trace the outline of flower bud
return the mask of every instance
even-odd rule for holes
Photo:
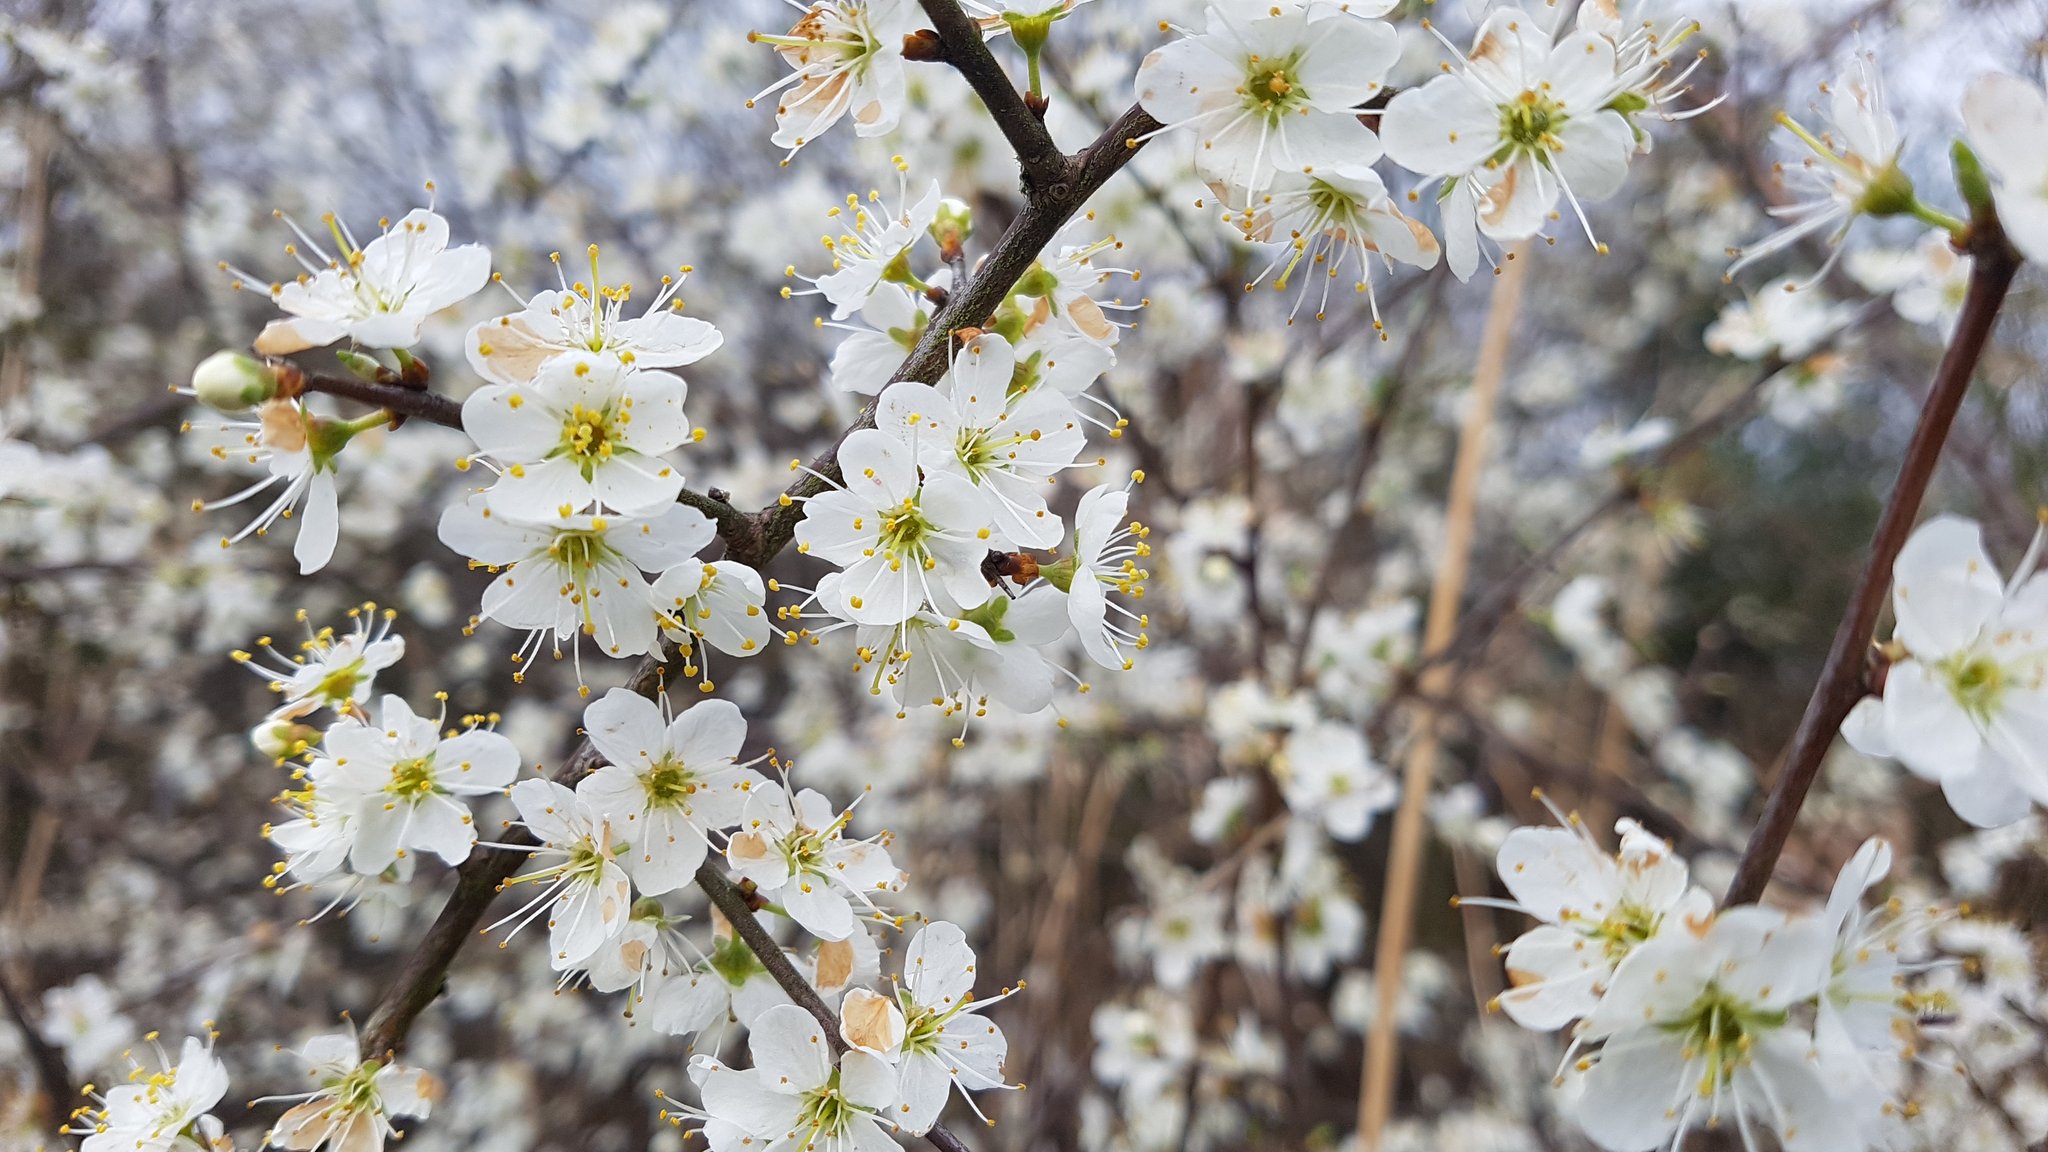
[[[388,383],[392,374],[390,370],[372,356],[349,349],[339,349],[335,354],[338,361],[350,374],[364,381],[374,383]]]
[[[941,249],[943,259],[950,263],[958,258],[973,233],[971,208],[966,202],[953,198],[946,198],[940,202],[933,222],[928,229],[929,234]]]
[[[277,392],[276,378],[270,369],[258,359],[237,352],[224,350],[210,355],[194,369],[191,381],[193,390],[199,401],[221,412],[239,412],[271,399]]]

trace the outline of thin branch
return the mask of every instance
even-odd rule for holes
[[[1033,112],[986,45],[980,25],[963,11],[956,0],[919,0],[943,48],[943,58],[967,80],[1013,148],[1020,167],[1023,189],[1029,198],[1047,194],[1064,199],[1056,189],[1072,178],[1069,162],[1053,140],[1039,114]]]
[[[416,418],[454,429],[462,429],[461,403],[435,393],[398,384],[373,382],[351,376],[307,374],[303,379],[303,390],[328,394],[386,409],[395,414]]]
[[[53,1120],[64,1116],[77,1090],[62,1053],[45,1039],[29,1016],[25,1005],[4,973],[0,973],[0,1000],[22,1036],[23,1045],[35,1067],[42,1095],[47,1099],[48,1110],[44,1118]]]
[[[1895,485],[1875,530],[1870,550],[1805,711],[1780,761],[1783,766],[1724,900],[1728,906],[1755,902],[1761,898],[1806,796],[1841,725],[1865,691],[1866,654],[1891,584],[1892,566],[1910,534],[1950,430],[1965,397],[2020,262],[1994,216],[1985,213],[1973,222],[1969,249],[1973,262],[1966,296],[1954,336],[1939,365]]]

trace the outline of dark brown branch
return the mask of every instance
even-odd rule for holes
[[[919,0],[941,43],[944,60],[952,65],[973,88],[1016,153],[1026,196],[1059,195],[1055,190],[1071,176],[1068,158],[1061,152],[1038,114],[1032,111],[987,46],[980,25],[963,11],[956,0]]]
[[[41,1094],[48,1102],[42,1119],[49,1121],[61,1119],[67,1112],[78,1090],[71,1076],[62,1053],[46,1041],[31,1019],[24,1004],[4,973],[0,973],[0,1001],[21,1034],[23,1045],[35,1067]]]
[[[1995,218],[1984,214],[1973,225],[1970,251],[1973,261],[1966,297],[1954,336],[1939,365],[1895,485],[1874,532],[1871,547],[1808,704],[1791,741],[1780,758],[1781,770],[1725,898],[1726,906],[1753,903],[1762,897],[1808,792],[1841,725],[1865,691],[1866,655],[1891,583],[1892,566],[1912,530],[1947,437],[1971,383],[2019,264]]]
[[[447,427],[461,429],[461,404],[444,396],[398,384],[373,382],[350,376],[309,374],[303,377],[304,391],[325,393],[386,409],[396,414],[419,419]]]

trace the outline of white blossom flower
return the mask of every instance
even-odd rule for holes
[[[1362,840],[1370,831],[1375,814],[1391,808],[1400,794],[1397,782],[1372,759],[1363,734],[1354,725],[1325,722],[1290,732],[1282,749],[1286,767],[1281,788],[1288,806],[1298,818],[1319,823],[1337,840],[1351,842]]]
[[[468,298],[484,286],[490,274],[490,251],[474,244],[448,249],[448,221],[428,209],[415,209],[394,224],[384,221],[380,235],[359,248],[352,233],[331,212],[324,217],[337,252],[331,255],[294,223],[290,224],[306,251],[288,246],[308,275],[269,286],[273,301],[292,317],[271,321],[255,341],[255,350],[266,355],[286,355],[348,338],[360,345],[375,348],[408,348],[418,341],[423,324],[430,315]],[[237,286],[256,278],[238,273]]]
[[[899,366],[915,348],[933,314],[919,295],[899,285],[887,283],[876,286],[858,313],[864,327],[841,324],[820,325],[839,328],[849,333],[832,355],[829,374],[835,388],[864,395],[876,395],[889,384]]]
[[[647,371],[595,353],[572,351],[547,360],[527,384],[486,386],[464,401],[461,423],[483,454],[497,461],[504,473],[490,491],[504,514],[539,520],[597,511],[644,515],[674,502],[683,485],[683,476],[661,458],[693,438],[684,408],[687,386],[681,378],[662,371]]]
[[[136,1031],[133,1021],[121,1011],[120,1002],[106,982],[97,975],[87,974],[66,985],[52,988],[43,995],[41,1033],[46,1041],[61,1047],[74,1072],[92,1074],[106,1067],[106,1063],[128,1046]]]
[[[1760,361],[1773,356],[1789,361],[1801,360],[1822,348],[1855,318],[1854,308],[1833,301],[1817,288],[1802,288],[1790,279],[1775,280],[1744,300],[1729,303],[1704,333],[1705,346],[1712,352],[1750,361]]]
[[[975,1000],[976,956],[959,926],[941,920],[922,927],[905,948],[903,980],[893,1002],[884,1001],[895,1016],[900,1037],[892,1059],[897,1066],[897,1109],[890,1116],[913,1136],[925,1133],[936,1123],[955,1084],[971,1107],[975,1106],[969,1092],[1008,1087],[1002,1071],[1008,1044],[1001,1030],[979,1013],[1022,988],[1008,989],[986,1000]]]
[[[1384,22],[1351,18],[1335,4],[1311,4],[1240,19],[1210,8],[1204,32],[1183,31],[1182,38],[1145,56],[1135,77],[1139,103],[1169,131],[1192,127],[1197,138],[1196,163],[1205,174],[1256,197],[1279,171],[1313,172],[1333,163],[1369,164],[1380,156],[1378,141],[1355,114],[1377,91],[1399,53],[1397,33]]]
[[[1995,73],[1978,78],[1965,93],[1962,112],[1966,131],[1980,160],[1996,180],[1994,195],[2000,223],[2012,244],[2031,260],[2048,262],[2048,99],[2039,87],[2013,76]]]
[[[879,696],[886,684],[890,697],[903,709],[926,703],[943,709],[944,717],[961,716],[961,730],[953,744],[962,747],[970,721],[985,717],[991,700],[1020,715],[1040,712],[1051,704],[1054,668],[1040,652],[1062,638],[1070,627],[1064,597],[1050,586],[1037,586],[1013,600],[1000,595],[956,618],[924,611],[896,625],[860,627],[856,655],[861,667],[874,666],[869,691]],[[823,603],[831,604],[838,578],[835,574],[819,584]]]
[[[701,691],[712,691],[709,649],[740,659],[761,652],[773,628],[764,610],[766,589],[760,576],[752,567],[724,560],[705,563],[684,563],[667,569],[652,584],[651,595],[664,636],[676,644],[684,660],[682,675],[697,678]]]
[[[548,361],[567,353],[602,356],[637,369],[664,369],[688,366],[710,355],[722,345],[723,335],[708,322],[681,314],[678,293],[686,273],[663,276],[660,291],[639,316],[623,315],[632,298],[632,285],[606,286],[597,278],[598,245],[590,245],[591,280],[535,293],[521,311],[478,324],[469,331],[467,342],[468,361],[479,376],[496,385],[531,384]]]
[[[1890,293],[1894,312],[1912,323],[1929,325],[1946,338],[1953,332],[1967,294],[1972,264],[1971,258],[1957,250],[1948,234],[1930,231],[1909,249],[1862,249],[1849,253],[1846,269],[1858,282],[1874,293]]]
[[[1689,866],[1661,841],[1630,819],[1617,821],[1620,851],[1608,854],[1575,818],[1565,817],[1566,827],[1518,827],[1500,844],[1496,869],[1514,899],[1511,903],[1465,897],[1462,903],[1515,910],[1542,922],[1512,942],[1505,955],[1509,987],[1498,1003],[1519,1025],[1539,1031],[1553,1030],[1594,1010],[1621,965],[1644,944],[1680,927],[1696,933],[1713,912],[1712,896],[1689,882]]]
[[[1977,523],[1942,515],[1921,526],[1910,537],[1893,566],[1894,645],[1899,654],[1885,675],[1882,696],[1862,701],[1843,726],[1843,737],[1865,754],[1895,758],[1922,778],[1937,781],[1957,814],[1981,828],[2009,824],[2027,815],[2030,801],[2048,805],[2048,577],[2035,572],[2048,530],[2045,522],[2008,585],[1984,549]]]
[[[507,942],[532,921],[545,917],[549,931],[550,964],[558,972],[581,967],[606,941],[623,932],[632,909],[631,883],[619,860],[617,830],[570,789],[551,781],[530,778],[513,785],[510,795],[524,825],[540,843],[538,847],[499,844],[491,846],[526,852],[530,858],[549,861],[539,868],[507,880],[506,887],[532,883],[542,889],[521,907],[485,931],[512,924]]]
[[[226,1067],[213,1053],[210,1041],[188,1036],[175,1063],[158,1043],[154,1031],[145,1036],[154,1050],[160,1070],[151,1072],[136,1063],[127,1082],[94,1097],[97,1106],[84,1107],[72,1115],[76,1124],[67,1131],[84,1137],[81,1152],[228,1152],[234,1146],[221,1121],[209,1113],[223,1099],[230,1084]]]
[[[354,848],[357,836],[356,816],[360,805],[344,799],[337,790],[322,789],[309,782],[302,788],[283,792],[275,799],[293,818],[280,823],[264,825],[262,834],[286,856],[263,883],[276,890],[282,877],[288,874],[300,884],[315,884],[343,870]],[[352,894],[352,889],[344,889],[343,900]]]
[[[349,854],[349,868],[362,875],[377,875],[412,850],[432,852],[453,866],[467,858],[478,837],[465,798],[499,793],[517,777],[521,756],[508,738],[477,726],[442,739],[438,720],[416,716],[401,697],[386,695],[376,725],[346,717],[328,729],[309,773],[316,794],[331,797],[348,812],[353,838]]]
[[[775,144],[793,154],[850,113],[858,137],[876,137],[893,131],[907,102],[903,38],[916,30],[921,16],[912,0],[823,0],[810,6],[786,36],[750,34],[750,40],[771,45],[793,72],[748,102],[749,107],[768,95],[789,88],[778,97]]]
[[[1148,647],[1149,617],[1108,599],[1106,592],[1112,589],[1134,600],[1142,599],[1149,574],[1135,562],[1150,556],[1149,529],[1135,520],[1125,525],[1129,488],[1103,484],[1083,495],[1073,519],[1074,552],[1061,564],[1041,566],[1040,572],[1065,592],[1070,619],[1086,654],[1102,667],[1128,670],[1135,664],[1129,653]]]
[[[1264,194],[1242,203],[1226,185],[1216,190],[1229,209],[1226,218],[1247,240],[1272,246],[1276,253],[1247,286],[1256,286],[1272,276],[1274,289],[1284,291],[1296,272],[1304,272],[1289,318],[1290,324],[1314,282],[1322,281],[1315,319],[1325,319],[1331,287],[1351,266],[1354,291],[1366,297],[1376,329],[1386,339],[1372,283],[1372,260],[1376,255],[1389,269],[1395,261],[1424,269],[1435,267],[1440,252],[1437,240],[1422,224],[1400,213],[1378,173],[1364,164],[1336,163],[1311,173],[1283,172]]]
[[[764,1011],[755,1021],[747,1041],[754,1067],[743,1071],[728,1068],[706,1055],[692,1058],[690,1072],[702,1095],[703,1111],[675,1109],[662,1114],[705,1120],[704,1135],[713,1152],[744,1152],[755,1147],[845,1149],[851,1152],[879,1152],[895,1145],[888,1135],[895,1122],[888,1115],[896,1101],[896,1073],[887,1062],[865,1051],[851,1050],[835,1061],[817,1020],[797,1005],[782,1005]]]
[[[826,213],[843,232],[822,239],[832,258],[832,271],[818,278],[798,277],[793,266],[785,272],[814,286],[801,292],[785,289],[784,296],[822,294],[833,306],[832,319],[841,321],[859,312],[884,283],[919,288],[925,287],[908,265],[909,254],[936,221],[942,197],[940,184],[934,179],[918,202],[909,202],[906,189],[899,189],[900,207],[892,213],[881,207],[879,191],[870,191],[864,203],[859,195],[849,194],[843,206],[835,206]],[[895,160],[900,173],[906,167],[900,156]]]
[[[734,764],[748,730],[738,707],[726,700],[705,700],[668,719],[660,705],[626,688],[614,688],[585,708],[584,727],[593,746],[609,762],[578,783],[575,793],[598,813],[631,848],[619,858],[638,891],[656,896],[688,885],[708,850],[707,833],[740,824],[749,791],[766,779]]]
[[[1096,258],[1106,251],[1120,250],[1122,246],[1114,235],[1083,242],[1079,235],[1095,227],[1093,212],[1074,218],[1048,246],[1051,256],[1041,256],[1017,283],[1015,294],[1034,301],[1023,324],[1027,335],[1052,322],[1057,331],[1078,337],[1102,349],[1116,345],[1125,326],[1108,318],[1107,310],[1130,310],[1133,306],[1114,298],[1106,304],[1094,295],[1101,285],[1118,275],[1136,276],[1132,270],[1098,263]],[[1060,387],[1071,396],[1077,393],[1090,381]]]
[[[1757,1148],[1752,1124],[1768,1125],[1788,1152],[1841,1147],[1834,1093],[1809,1055],[1812,1035],[1789,1020],[1789,1009],[1819,993],[1833,943],[1817,920],[1790,920],[1775,910],[1747,905],[1687,923],[1640,946],[1621,967],[1575,1036],[1577,1043],[1602,1042],[1598,1056],[1584,1059],[1577,1117],[1592,1141],[1611,1152],[1643,1152],[1680,1142],[1694,1129],[1733,1121],[1746,1148]]]
[[[742,878],[752,881],[763,896],[780,904],[787,914],[807,931],[825,940],[844,939],[857,929],[854,902],[880,916],[873,896],[900,890],[904,879],[878,838],[855,840],[844,836],[853,808],[838,813],[821,793],[806,788],[792,798],[781,784],[771,781],[750,791],[742,826],[727,839],[726,859]]]
[[[1734,252],[1737,258],[1728,269],[1729,276],[1824,230],[1831,249],[1827,264],[1805,286],[1818,282],[1841,252],[1841,242],[1860,215],[1891,215],[1909,210],[1914,201],[1912,187],[1897,165],[1903,145],[1896,122],[1886,102],[1881,73],[1873,52],[1857,51],[1844,71],[1821,91],[1829,97],[1826,128],[1817,136],[1783,112],[1777,121],[1808,151],[1793,164],[1777,168],[1795,184],[1793,202],[1769,209],[1772,217],[1790,222],[1765,239]]]
[[[313,630],[303,609],[295,617],[307,627],[308,639],[299,644],[297,653],[286,657],[268,636],[258,638],[254,646],[271,658],[272,664],[257,663],[253,653],[237,649],[232,658],[268,681],[271,690],[284,698],[272,714],[274,718],[298,718],[324,707],[343,713],[362,715],[361,706],[369,701],[377,673],[395,664],[404,655],[404,637],[391,634],[397,612],[366,602],[346,614],[354,626],[349,633],[338,635],[332,625]]]
[[[257,406],[255,420],[185,426],[228,436],[235,443],[211,448],[215,458],[263,466],[269,475],[235,493],[214,501],[193,501],[195,513],[232,507],[282,486],[255,519],[231,537],[223,537],[221,545],[224,549],[253,535],[264,536],[279,519],[298,521],[293,553],[303,576],[319,571],[331,560],[339,535],[339,511],[336,460],[350,438],[369,427],[383,424],[387,418],[382,412],[354,423],[315,417],[299,399],[276,398]]]
[[[734,934],[728,922],[713,908],[711,913],[714,939],[710,953],[694,966],[674,974],[660,983],[649,998],[649,1022],[654,1029],[667,1035],[693,1036],[716,1029],[709,1042],[691,1045],[715,1052],[721,1047],[725,1028],[731,1022],[750,1029],[762,1013],[775,1006],[790,1003],[788,996],[748,946]],[[866,937],[858,931],[849,940]]]
[[[697,510],[673,503],[646,517],[572,516],[550,523],[523,520],[501,513],[492,489],[445,509],[437,529],[443,544],[499,575],[483,595],[478,617],[531,633],[514,660],[528,664],[551,639],[558,657],[562,641],[571,639],[579,662],[582,636],[590,636],[605,655],[620,659],[656,650],[664,617],[645,572],[658,572],[686,564],[717,534],[713,523]]]
[[[351,1032],[312,1037],[297,1055],[309,1066],[307,1074],[319,1087],[311,1093],[271,1098],[301,1101],[285,1112],[265,1136],[268,1146],[300,1152],[325,1148],[335,1152],[382,1152],[386,1140],[400,1138],[391,1121],[392,1116],[426,1118],[442,1090],[437,1080],[426,1072],[378,1059],[362,1059],[358,1053],[358,1039]]]
[[[962,346],[938,388],[911,380],[892,384],[881,394],[876,407],[877,426],[913,448],[912,461],[928,475],[937,470],[963,477],[976,486],[1000,539],[1014,548],[1049,548],[1066,535],[1059,517],[1048,510],[1044,494],[1049,480],[1073,464],[1087,443],[1081,418],[1065,395],[1052,388],[1033,389],[1013,398],[1009,394],[1017,363],[1013,347],[1000,335],[983,332]]]
[[[1474,229],[1497,242],[1532,237],[1544,227],[1562,194],[1592,240],[1581,202],[1604,198],[1620,189],[1637,142],[1628,120],[1609,106],[1623,90],[1613,41],[1594,32],[1577,31],[1555,42],[1539,23],[1517,8],[1494,9],[1478,31],[1472,51],[1455,70],[1393,97],[1383,114],[1381,132],[1389,158],[1412,171],[1447,181],[1451,193],[1442,197],[1444,241],[1450,267],[1462,280],[1477,266]]]
[[[910,618],[926,604],[964,610],[984,603],[992,593],[980,570],[992,532],[985,502],[970,482],[944,471],[920,475],[916,449],[875,428],[852,431],[840,445],[838,457],[845,485],[808,498],[794,535],[800,551],[842,566],[841,591],[845,617],[859,624],[894,625]]]

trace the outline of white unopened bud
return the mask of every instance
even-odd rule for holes
[[[241,353],[223,350],[207,357],[193,370],[192,387],[200,402],[221,412],[239,412],[269,400],[277,393],[277,382],[271,370],[262,362]]]

